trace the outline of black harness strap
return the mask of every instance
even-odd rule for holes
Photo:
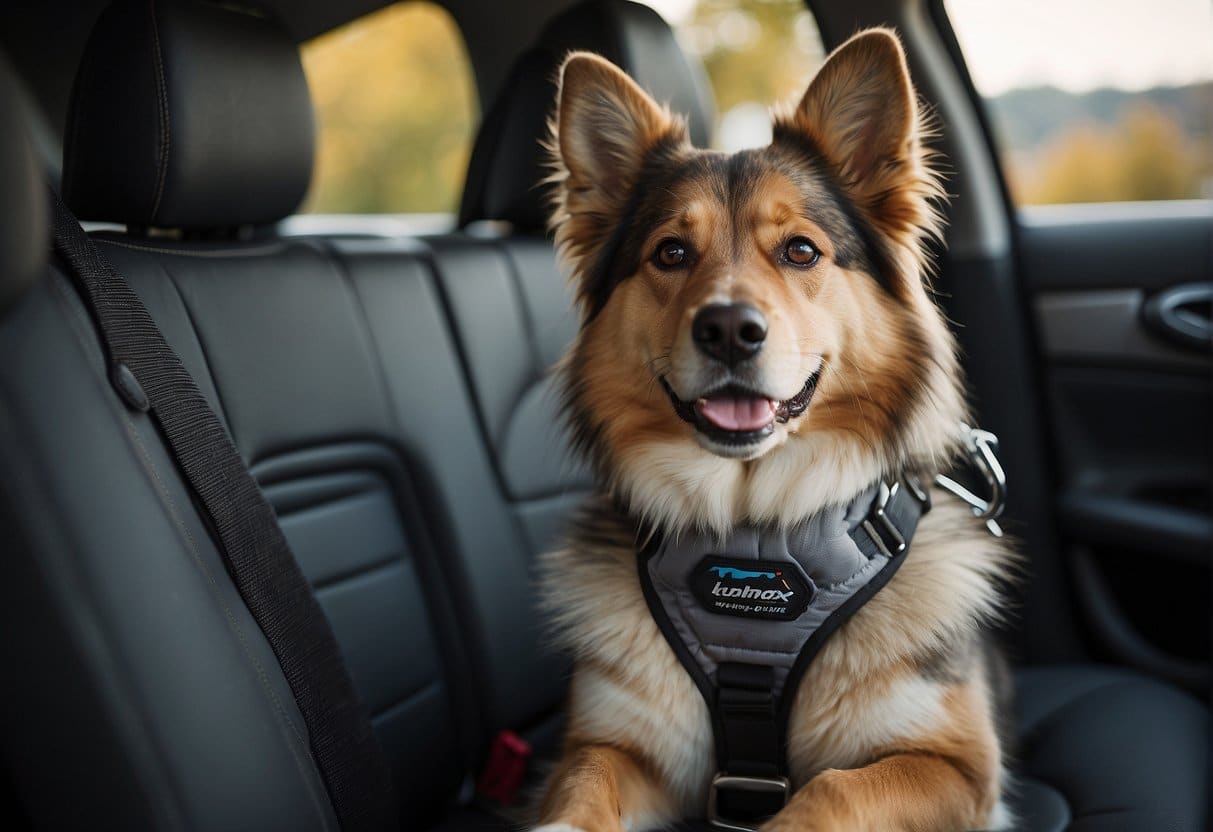
[[[135,292],[104,257],[54,192],[54,245],[72,273],[94,315],[107,349],[111,381],[130,407],[150,412],[159,425],[173,454],[214,525],[232,579],[275,654],[305,722],[313,756],[343,831],[399,829],[391,774],[327,620],[290,549],[272,510],[226,431]]]

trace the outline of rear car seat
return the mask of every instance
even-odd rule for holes
[[[485,829],[498,823],[484,814],[451,811],[498,728],[517,727],[543,749],[555,738],[566,663],[543,651],[529,591],[529,565],[587,481],[583,470],[566,465],[544,372],[575,326],[530,187],[503,193],[527,212],[468,211],[465,218],[513,221],[515,232],[493,240],[288,240],[235,229],[271,223],[293,211],[306,185],[311,159],[310,115],[294,45],[269,20],[210,5],[123,2],[107,11],[95,30],[76,86],[64,193],[81,218],[128,224],[132,233],[95,235],[99,244],[139,292],[256,472],[332,624],[395,772],[405,828]],[[3,763],[12,801],[28,819],[47,827],[332,829],[333,815],[300,736],[301,720],[273,656],[227,577],[214,542],[150,419],[125,407],[108,383],[92,321],[59,267],[36,266],[40,235],[26,226],[0,253],[0,441],[3,596],[6,663],[20,669],[3,688]],[[1025,768],[1051,784],[1045,795],[1078,819],[1102,809],[1132,830],[1168,817],[1182,828],[1200,829],[1207,775],[1207,712],[1185,696],[1124,673],[1037,669],[1022,676]],[[628,4],[597,3],[588,24],[563,24],[623,64],[675,59],[669,32]],[[1,162],[21,186],[3,189],[4,216],[37,220],[40,191],[24,146],[15,136],[11,84],[0,80]],[[542,115],[551,97],[542,70],[505,87]],[[515,147],[534,145],[538,123],[508,128]],[[145,227],[187,227],[184,240],[140,233]],[[557,26],[560,46],[539,45],[549,59],[571,44]],[[487,131],[476,153],[499,140]],[[605,38],[630,45],[611,54]]]

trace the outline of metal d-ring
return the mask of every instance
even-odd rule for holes
[[[989,491],[987,499],[974,493],[959,482],[943,474],[937,475],[936,483],[968,504],[978,518],[984,520],[990,533],[996,537],[1001,537],[1003,533],[997,521],[1005,508],[1006,492],[1006,474],[997,457],[998,439],[995,434],[961,423],[962,436],[967,459],[980,474]]]

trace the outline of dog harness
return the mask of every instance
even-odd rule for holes
[[[709,792],[707,816],[714,827],[749,832],[783,807],[789,796],[787,733],[790,712],[800,680],[829,637],[889,581],[905,559],[920,518],[931,508],[928,492],[920,480],[907,474],[895,482],[873,485],[847,503],[823,511],[786,530],[750,527],[735,529],[725,540],[699,533],[654,537],[639,551],[638,570],[646,602],[659,627],[707,702],[713,725],[717,770]],[[952,480],[940,477],[937,483],[966,500],[998,535],[994,519],[1001,510],[1005,479],[993,453],[994,436],[965,427],[970,457],[996,496],[986,502]]]
[[[675,537],[655,534],[639,552],[638,568],[645,601],[667,641],[706,701],[716,745],[717,772],[708,795],[707,818],[714,827],[750,832],[784,807],[790,794],[787,761],[787,724],[801,679],[829,637],[884,586],[904,562],[919,521],[930,509],[930,494],[918,478],[906,473],[892,484],[878,483],[841,506],[829,508],[788,529],[740,528],[723,539],[693,532]],[[994,537],[1003,536],[996,519],[1002,512],[1008,482],[997,457],[998,437],[961,423],[969,477],[935,477],[935,484],[965,501]]]
[[[830,508],[785,531],[754,527],[736,529],[724,540],[697,533],[653,540],[640,554],[639,570],[646,601],[657,623],[708,704],[714,731],[717,771],[710,789],[707,816],[715,827],[748,831],[782,808],[789,795],[786,738],[790,708],[801,677],[830,635],[889,581],[903,561],[920,517],[930,508],[927,493],[917,481],[907,479],[868,488],[848,504]]]

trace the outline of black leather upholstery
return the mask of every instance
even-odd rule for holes
[[[307,87],[295,44],[288,34],[262,15],[190,0],[119,0],[104,11],[93,29],[77,77],[65,140],[63,183],[65,203],[81,218],[156,227],[212,230],[275,221],[292,213],[308,190],[313,160],[313,118]]]
[[[33,820],[48,828],[86,828],[104,820],[116,828],[276,828],[321,828],[333,818],[322,785],[308,759],[301,718],[269,647],[225,573],[222,561],[149,417],[127,410],[108,383],[105,364],[87,314],[62,274],[52,273],[0,322],[0,349],[20,358],[0,368],[0,495],[6,536],[0,576],[4,631],[21,637],[4,639],[5,665],[22,671],[9,675],[2,712],[5,770],[17,778],[22,801]]]
[[[1126,672],[1089,667],[1063,666],[1021,670],[1017,675],[1018,770],[1056,792],[1053,798],[1039,792],[1023,806],[1025,828],[1047,830],[1146,832],[1153,830],[1206,830],[1210,780],[1210,714],[1206,707],[1191,697],[1165,685]],[[1068,825],[1050,825],[1045,820],[1056,816],[1058,796],[1069,812]]]
[[[459,577],[449,553],[440,554],[431,532],[439,523],[420,514],[419,496],[436,472],[419,450],[428,446],[466,448],[462,438],[475,432],[430,271],[414,247],[351,245],[339,259],[327,247],[300,241],[218,245],[163,243],[153,246],[110,235],[99,243],[140,293],[195,377],[207,379],[235,440],[278,513],[282,526],[332,625],[394,772],[404,814],[418,824],[437,817],[458,791],[474,744],[484,745],[472,707],[451,680],[467,676],[461,642],[454,638],[450,593]],[[378,342],[391,338],[412,372],[386,375]],[[512,530],[483,516],[479,525],[466,530],[495,533],[499,555]],[[454,472],[466,474],[473,464],[464,459],[453,462]],[[465,500],[475,500],[475,484],[464,491]]]
[[[40,275],[44,269],[48,219],[48,209],[44,185],[36,164],[36,158],[27,134],[23,97],[7,61],[0,55],[0,314],[19,298]]]
[[[460,212],[460,226],[484,219],[510,221],[518,231],[542,232],[547,220],[543,189],[536,185],[548,173],[540,140],[546,137],[546,124],[554,102],[557,71],[570,49],[595,51],[625,69],[658,100],[668,102],[673,111],[688,116],[692,140],[701,147],[708,144],[714,113],[711,91],[702,68],[688,60],[679,47],[669,26],[650,7],[625,0],[585,0],[559,15],[545,27],[536,44],[519,58],[487,115],[474,146]]]

